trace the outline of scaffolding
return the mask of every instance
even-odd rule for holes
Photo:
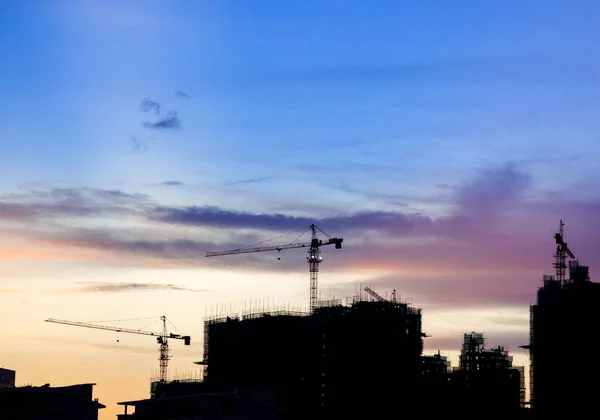
[[[513,357],[509,353],[507,349],[503,346],[499,346],[488,349],[485,348],[485,338],[483,333],[472,332],[464,334],[463,339],[462,351],[459,357],[460,363],[458,368],[462,371],[502,370],[507,370],[512,368]]]
[[[296,415],[311,419],[319,412],[326,416],[351,416],[360,411],[364,416],[381,414],[397,405],[398,396],[402,395],[407,405],[415,404],[417,388],[413,385],[419,381],[423,346],[421,327],[421,309],[398,301],[392,291],[393,300],[375,299],[365,293],[343,299],[320,300],[312,313],[285,307],[267,308],[252,305],[252,310],[225,313],[221,311],[204,319],[204,361],[207,366],[205,380],[210,385],[239,388],[262,386],[281,386],[285,391],[289,403]],[[348,407],[348,399],[358,402],[354,407]],[[390,378],[406,378],[402,381],[390,381]]]

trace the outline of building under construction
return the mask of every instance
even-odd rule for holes
[[[515,418],[519,415],[525,401],[525,385],[524,368],[520,366],[513,366],[513,359],[502,345],[492,348],[485,348],[485,339],[483,334],[473,332],[464,335],[460,357],[459,367],[453,371],[453,380],[460,391],[459,404],[473,408],[478,407],[492,411],[501,418]]]
[[[421,408],[416,418],[422,419],[451,418],[455,417],[470,418],[484,412],[486,418],[514,419],[521,418],[525,394],[524,368],[512,366],[512,357],[505,348],[500,346],[489,349],[485,348],[484,335],[473,332],[463,336],[463,341],[458,368],[451,369],[447,359],[439,354],[422,357],[421,388]]]
[[[325,418],[387,418],[401,407],[404,418],[410,418],[417,409],[418,383],[420,372],[420,358],[422,351],[421,311],[393,299],[387,300],[373,292],[374,299],[360,296],[346,303],[339,301],[319,305],[312,314],[282,312],[250,314],[206,320],[205,325],[205,344],[206,382],[209,387],[228,389],[237,388],[276,387],[279,391],[278,400],[288,419]]]
[[[582,340],[594,340],[594,336],[600,327],[600,284],[591,282],[588,267],[579,264],[578,260],[572,259],[566,265],[566,257],[575,258],[563,238],[563,225],[561,220],[560,231],[555,235],[557,248],[555,256],[555,275],[544,275],[543,284],[538,290],[536,303],[530,307],[530,341],[529,345],[531,362],[530,375],[531,404],[535,418],[542,419],[558,417],[569,418],[589,418],[590,413],[597,413],[597,386],[593,385],[600,376],[600,365],[592,362],[582,352]]]

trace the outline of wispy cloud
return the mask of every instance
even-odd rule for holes
[[[177,224],[237,229],[246,228],[279,231],[293,230],[303,226],[307,227],[314,222],[322,226],[328,226],[335,229],[344,230],[351,228],[356,229],[378,229],[389,230],[399,233],[413,230],[417,227],[424,228],[431,225],[432,221],[426,217],[418,214],[405,214],[392,212],[374,211],[368,211],[347,215],[342,215],[335,217],[315,218],[295,216],[284,214],[258,214],[241,211],[223,209],[212,206],[193,206],[183,208],[155,207],[148,216],[156,221]]]
[[[258,183],[270,180],[272,178],[268,177],[259,177],[255,178],[251,178],[238,180],[234,181],[230,181],[225,184],[228,186],[232,186],[242,184],[249,184]]]
[[[481,171],[470,181],[453,187],[447,196],[451,210],[447,215],[433,217],[424,212],[380,211],[365,210],[359,213],[340,213],[334,216],[300,216],[288,213],[254,213],[205,205],[177,207],[160,205],[148,196],[126,192],[80,188],[25,192],[0,197],[0,211],[4,216],[5,225],[22,221],[21,231],[36,241],[36,246],[93,251],[113,256],[104,264],[117,264],[119,258],[131,264],[152,264],[181,267],[207,266],[231,269],[253,269],[282,272],[306,268],[297,258],[282,258],[274,265],[272,255],[262,253],[223,258],[203,258],[206,252],[244,247],[274,237],[281,237],[265,244],[272,245],[289,243],[299,235],[299,230],[314,223],[332,235],[344,237],[344,249],[328,254],[326,265],[331,271],[346,272],[351,280],[354,272],[371,273],[370,283],[386,290],[393,288],[424,302],[435,301],[441,306],[526,305],[531,300],[542,274],[552,270],[553,234],[559,219],[566,219],[570,246],[582,262],[591,266],[600,263],[594,251],[600,247],[600,190],[595,199],[579,201],[566,197],[533,194],[531,177],[511,163],[501,167]],[[131,215],[139,222],[134,230],[125,225],[83,227],[79,221],[88,219],[90,215]],[[47,230],[44,223],[35,224],[50,218],[61,221],[59,229]],[[146,286],[124,285],[121,289]],[[296,230],[295,237],[284,234]]]
[[[178,96],[185,99],[190,99],[191,97],[191,95],[186,92],[182,90],[176,90],[175,93]]]
[[[400,65],[354,65],[303,67],[282,70],[269,77],[284,81],[298,81],[317,82],[321,81],[338,82],[345,82],[357,80],[375,82],[387,82],[400,81],[423,82],[442,81],[455,83],[492,82],[498,81],[515,83],[540,84],[572,82],[598,82],[598,71],[596,63],[577,60],[559,60],[555,57],[545,56],[523,56],[521,57],[473,58],[455,58],[408,63]]]
[[[154,122],[149,122],[147,121],[142,123],[144,127],[151,129],[160,130],[179,130],[181,126],[181,122],[177,115],[177,112],[172,110],[167,113],[167,115],[161,118]]]
[[[96,293],[113,293],[135,291],[145,291],[164,290],[175,291],[194,292],[198,293],[203,292],[210,292],[206,289],[194,289],[172,284],[145,283],[133,282],[117,282],[113,283],[105,282],[79,282],[81,288],[74,290],[76,291]]]
[[[141,106],[142,111],[146,112],[153,111],[157,114],[160,114],[161,104],[155,101],[154,101],[147,98],[142,101]]]
[[[129,140],[131,146],[134,151],[140,152],[144,152],[148,150],[149,148],[146,143],[137,137],[132,135]]]
[[[164,181],[160,183],[161,185],[166,186],[183,186],[184,184],[184,183],[180,181],[170,180],[168,181]]]
[[[61,217],[83,217],[95,214],[109,214],[114,215],[131,213],[135,206],[147,201],[149,197],[143,194],[133,193],[128,193],[118,190],[107,190],[82,187],[80,188],[58,188],[46,190],[32,190],[18,194],[6,194],[0,196],[0,215],[3,219],[22,220],[38,220]]]
[[[156,101],[146,98],[141,102],[141,110],[144,112],[149,112],[154,111],[158,118],[155,122],[146,121],[142,122],[143,127],[155,130],[177,130],[181,128],[181,120],[178,118],[177,111],[171,109],[164,112],[162,112],[163,108],[162,104]]]

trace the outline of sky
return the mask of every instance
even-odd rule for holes
[[[485,332],[488,346],[506,345],[520,365],[528,364],[527,354],[517,346],[528,343],[528,316],[543,274],[552,274],[553,236],[563,218],[569,246],[594,279],[600,245],[599,130],[600,59],[597,54],[599,3],[592,1],[446,1],[402,2],[231,0],[158,1],[10,0],[0,3],[0,166],[0,333],[3,337],[0,366],[17,370],[17,384],[97,383],[95,394],[107,407],[99,417],[104,420],[121,411],[116,402],[149,397],[150,376],[156,374],[158,351],[154,338],[45,323],[46,317],[160,331],[159,317],[166,314],[170,328],[192,336],[192,346],[171,342],[170,374],[182,377],[200,374],[193,361],[202,359],[203,320],[208,316],[273,308],[308,308],[308,269],[303,249],[209,258],[204,253],[257,244],[275,245],[293,242],[313,222],[330,236],[345,238],[342,250],[324,246],[319,282],[320,299],[345,298],[368,286],[383,294],[395,289],[402,299],[422,308],[426,353],[441,350],[456,365],[463,332]]]

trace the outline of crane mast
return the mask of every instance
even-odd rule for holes
[[[318,280],[319,264],[323,261],[320,255],[322,246],[334,244],[336,249],[341,249],[343,238],[336,238],[332,237],[313,224],[309,228],[311,232],[311,241],[307,243],[291,243],[283,245],[267,246],[258,247],[252,246],[224,251],[210,252],[206,254],[206,257],[220,256],[269,251],[281,251],[285,249],[302,248],[308,248],[308,252],[307,261],[309,265],[310,287],[310,308],[311,312],[316,308],[317,304]],[[317,238],[317,230],[326,235],[329,239],[323,240]]]
[[[311,227],[311,245],[308,252],[307,262],[309,263],[310,289],[310,309],[311,313],[315,309],[317,304],[318,278],[319,264],[321,263],[322,259],[320,255],[320,246],[317,237],[314,223]]]
[[[566,281],[566,259],[568,255],[572,260],[575,256],[568,247],[568,246],[564,239],[564,221],[560,219],[559,232],[554,235],[555,240],[556,244],[555,261],[554,265],[556,272],[556,279],[563,285]]]
[[[161,333],[133,329],[108,326],[99,324],[95,324],[73,321],[62,320],[50,318],[44,321],[47,322],[73,326],[112,331],[143,335],[155,336],[159,345],[159,354],[160,382],[166,382],[168,377],[168,362],[171,357],[169,351],[168,339],[179,339],[184,340],[184,345],[190,345],[191,341],[190,336],[184,336],[177,334],[167,332],[166,319],[164,315],[159,318],[162,322],[162,331]]]

